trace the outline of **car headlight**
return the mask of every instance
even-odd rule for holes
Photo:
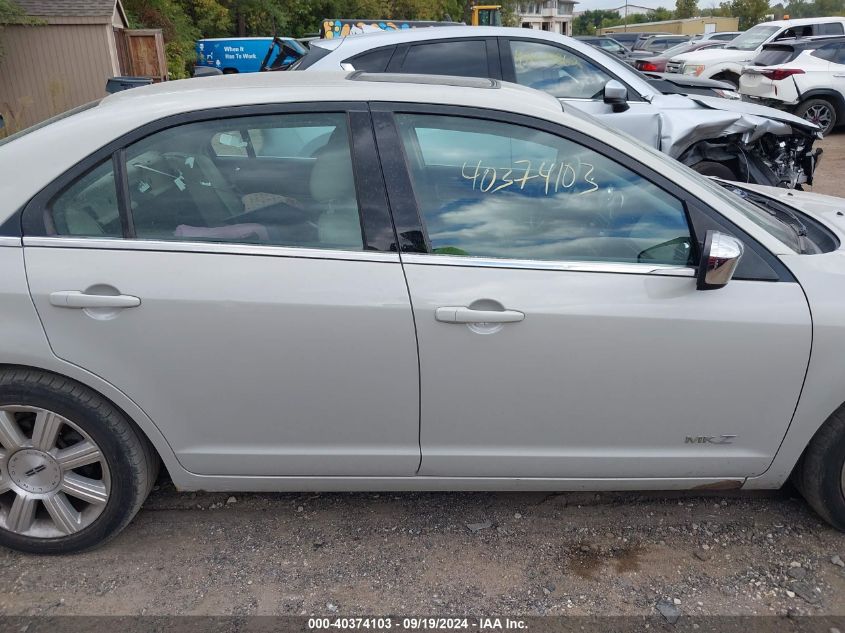
[[[683,74],[687,75],[691,75],[698,76],[704,71],[705,67],[704,65],[691,65],[685,64],[683,67]]]

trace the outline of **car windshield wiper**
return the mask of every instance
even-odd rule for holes
[[[808,247],[813,243],[809,240],[807,227],[796,213],[786,205],[762,195],[739,188],[726,183],[724,186],[734,193],[763,210],[791,230],[794,234],[801,254],[814,253],[815,249]],[[790,221],[786,221],[782,216],[787,216]]]

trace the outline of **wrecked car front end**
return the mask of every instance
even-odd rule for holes
[[[811,184],[822,150],[812,146],[820,136],[819,128],[813,124],[787,113],[744,102],[695,96],[691,96],[683,101],[671,99],[672,95],[663,95],[655,99],[662,101],[661,150],[693,168],[704,161],[720,163],[731,169],[739,180],[757,184],[793,188],[806,184]]]

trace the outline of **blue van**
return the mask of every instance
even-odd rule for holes
[[[305,48],[294,38],[246,37],[244,38],[207,38],[196,41],[196,66],[216,68],[225,74],[258,72],[262,70],[274,70],[287,66],[307,52]]]

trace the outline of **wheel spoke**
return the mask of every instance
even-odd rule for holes
[[[11,485],[7,470],[6,461],[9,455],[4,451],[0,449],[0,494],[4,493],[11,489]]]
[[[37,505],[37,500],[27,496],[18,495],[12,504],[7,520],[8,529],[14,532],[22,533],[28,530],[31,526],[33,522]]]
[[[8,450],[13,451],[24,446],[26,440],[18,425],[13,413],[8,411],[0,411],[0,444]]]
[[[105,504],[108,498],[108,494],[104,482],[79,475],[73,472],[65,474],[61,486],[62,491],[77,498],[92,504],[99,505]]]
[[[64,494],[60,492],[45,499],[44,500],[44,505],[57,527],[66,534],[76,533],[81,527],[82,523],[81,513],[76,510]]]
[[[83,466],[98,462],[102,459],[102,455],[98,448],[91,442],[84,440],[67,448],[59,450],[55,456],[60,466],[66,471]]]
[[[41,410],[36,415],[32,436],[32,443],[34,447],[46,452],[55,447],[57,437],[60,429],[63,423],[60,417],[56,414],[45,410]]]

